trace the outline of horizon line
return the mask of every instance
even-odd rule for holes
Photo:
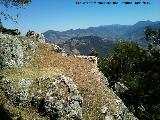
[[[93,28],[97,27],[110,26],[114,25],[118,25],[131,26],[137,24],[139,22],[148,22],[146,21],[150,22],[154,22],[152,23],[156,22],[160,22],[160,20],[158,21],[144,20],[136,22],[133,24],[119,24],[117,23],[113,24],[109,24],[101,25],[93,26],[82,28],[72,28],[64,30],[58,30],[52,29],[42,32],[43,33],[49,31],[62,32],[69,31],[67,30],[72,30],[85,29]]]

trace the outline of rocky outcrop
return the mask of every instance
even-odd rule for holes
[[[11,119],[16,120],[84,120],[136,120],[133,114],[130,113],[124,104],[118,96],[109,88],[109,84],[106,77],[99,70],[96,63],[97,58],[93,56],[79,56],[81,57],[68,56],[59,46],[43,43],[37,38],[33,36],[29,36],[27,37],[6,35],[0,34],[0,64],[2,69],[0,69],[0,112],[0,117],[3,116],[4,117],[1,113],[4,113],[5,117]]]
[[[55,44],[53,44],[52,43],[53,51],[59,53],[64,53],[65,52],[62,48]]]
[[[35,31],[31,31],[29,30],[26,35],[28,37],[34,37],[38,39],[40,41],[38,42],[45,43],[45,38],[43,34],[41,33],[36,33]]]
[[[34,41],[31,39],[24,39],[23,37],[10,35],[6,34],[1,34],[0,32],[0,68],[12,68],[19,67],[23,66],[23,65],[31,60],[31,58],[33,55],[35,51],[37,46],[35,41]]]
[[[96,65],[97,65],[98,61],[96,56],[90,56],[78,55],[79,56],[75,55],[75,57],[88,60],[90,62]]]
[[[128,90],[128,89],[123,83],[117,82],[116,82],[114,86],[115,93],[118,95],[120,95],[124,93],[124,92]]]
[[[9,68],[11,67],[22,66],[24,62],[23,61],[24,56],[23,51],[22,44],[18,39],[11,37],[13,36],[0,34],[0,67],[9,67]]]
[[[101,112],[104,117],[104,120],[138,120],[128,109],[124,104],[122,100],[112,91],[109,91],[113,93],[112,94],[118,97],[113,99],[111,100],[114,101],[114,112],[110,110],[111,109],[107,107],[109,106],[103,105],[101,108]],[[108,80],[107,79],[102,72],[101,73],[96,65],[92,70],[91,72],[97,76],[98,76],[98,77],[103,84],[105,88],[108,88],[109,84]],[[123,92],[128,88],[126,87],[125,87],[121,84],[120,83],[118,84],[117,82],[117,91],[119,92]]]
[[[10,80],[3,77],[1,77],[0,82],[1,89],[6,97],[16,106],[19,107],[31,107],[33,106],[38,112],[50,117],[50,119],[65,120],[81,120],[82,118],[82,109],[83,99],[78,90],[77,91],[77,86],[73,83],[72,79],[69,78],[62,75],[61,75],[56,78],[55,79],[51,78],[40,77],[33,81],[33,80],[20,79],[14,80]],[[18,118],[22,116],[17,115]],[[42,86],[45,84],[47,86]]]
[[[116,99],[115,101],[116,101],[115,109],[115,113],[114,114],[110,112],[108,107],[104,106],[102,106],[101,110],[102,114],[106,115],[105,116],[105,120],[138,120],[132,113],[131,114],[125,105],[124,105],[123,101],[119,99],[120,100]]]

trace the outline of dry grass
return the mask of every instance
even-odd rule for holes
[[[100,108],[105,105],[113,111],[114,111],[115,107],[114,105],[115,103],[114,99],[118,99],[117,98],[109,89],[105,87],[101,81],[99,80],[99,76],[96,74],[91,72],[92,70],[95,66],[89,62],[85,60],[83,60],[79,58],[75,58],[72,56],[68,57],[64,57],[60,54],[52,51],[52,46],[48,44],[39,44],[38,48],[34,57],[33,61],[29,64],[22,68],[5,70],[1,70],[0,73],[11,78],[15,78],[19,77],[33,80],[39,77],[43,76],[50,77],[54,77],[58,75],[63,74],[73,79],[74,82],[77,86],[84,99],[83,110],[83,118],[86,120],[99,120],[103,118],[103,117],[100,113]]]

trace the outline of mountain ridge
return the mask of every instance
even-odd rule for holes
[[[149,21],[140,21],[132,25],[124,25],[116,24],[108,25],[104,25],[96,27],[90,27],[86,29],[74,29],[76,30],[71,29],[66,31],[59,32],[61,31],[48,30],[48,31],[44,33],[44,35],[47,39],[46,40],[47,43],[55,43],[62,47],[63,48],[69,53],[72,53],[72,51],[77,50],[81,53],[79,54],[88,55],[92,48],[96,50],[99,54],[100,56],[105,57],[108,53],[108,52],[112,50],[115,43],[120,40],[131,41],[137,42],[141,47],[146,48],[147,46],[147,42],[145,39],[145,37],[144,32],[146,28],[150,26],[155,29],[156,29],[160,28],[160,21],[153,22],[148,20]],[[90,42],[93,40],[91,39],[94,39],[94,43]],[[85,44],[83,44],[84,42],[85,40]]]
[[[49,30],[45,32],[44,33],[44,34],[47,39],[46,43],[47,42],[50,42],[61,43],[66,41],[67,40],[72,38],[73,37],[91,36],[91,35],[109,39],[110,40],[115,40],[124,39],[129,40],[129,39],[138,41],[139,43],[139,35],[134,36],[134,37],[129,34],[130,33],[137,31],[141,31],[139,32],[142,33],[146,27],[150,26],[154,28],[156,28],[160,27],[160,21],[156,21],[154,22],[147,20],[149,21],[140,21],[132,25],[122,25],[118,24],[108,25],[103,25],[95,27],[89,27],[86,29],[72,29],[60,32],[60,31]],[[144,34],[141,34],[140,36],[141,38],[144,37]]]

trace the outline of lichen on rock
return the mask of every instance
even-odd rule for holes
[[[25,38],[24,40],[24,38],[20,36],[16,36],[5,34],[0,33],[0,68],[11,68],[22,67],[25,63],[29,62],[31,58],[35,52],[35,50],[37,46],[34,40],[29,38]]]
[[[18,39],[11,37],[13,36],[0,34],[0,67],[6,67],[10,68],[11,67],[22,66],[23,64],[23,58],[24,56],[23,51],[22,44]]]
[[[27,80],[23,79],[19,80],[10,80],[3,77],[0,81],[0,87],[7,98],[9,100],[16,106],[25,107],[29,107],[33,106],[38,112],[49,117],[50,119],[65,120],[71,119],[76,120],[81,120],[82,118],[82,109],[83,99],[82,97],[77,89],[77,87],[70,78],[63,76],[65,75],[60,75],[57,79],[51,78],[46,78],[42,77],[38,78],[33,82],[33,80]],[[46,84],[49,86],[44,86],[42,85]],[[22,116],[17,116],[20,117]]]

